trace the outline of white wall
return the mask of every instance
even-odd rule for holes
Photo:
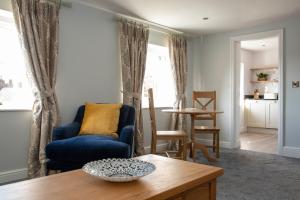
[[[278,67],[279,63],[279,53],[278,48],[273,48],[263,51],[254,51],[253,54],[253,68],[261,68],[270,66],[274,67]]]
[[[4,175],[3,172],[14,170],[23,171],[20,173],[26,174],[27,162],[27,157],[28,149],[30,138],[30,134],[29,132],[31,124],[31,111],[0,111],[0,128],[1,126],[0,133],[0,184],[2,179]]]
[[[77,108],[86,102],[120,102],[120,72],[118,50],[118,25],[112,14],[100,11],[96,9],[84,6],[73,2],[72,8],[62,8],[60,15],[60,43],[57,79],[57,84],[56,88],[62,119],[62,123],[70,122],[73,120]]]
[[[246,49],[241,49],[241,62],[244,63],[244,94],[251,94],[251,92],[253,93],[250,81],[251,81],[251,73],[250,69],[253,68],[254,58],[253,51],[245,50]]]
[[[292,151],[296,151],[300,154],[300,136],[299,132],[300,126],[297,114],[300,112],[300,108],[299,104],[300,98],[300,88],[292,89],[291,84],[292,80],[299,80],[300,74],[300,42],[299,38],[300,32],[300,28],[299,23],[300,17],[294,17],[282,21],[255,27],[239,31],[208,35],[201,38],[195,39],[195,44],[202,40],[203,41],[198,47],[199,50],[194,52],[194,56],[200,56],[201,58],[200,62],[194,63],[194,72],[198,74],[196,75],[201,81],[201,89],[217,89],[218,99],[218,108],[226,112],[219,119],[219,125],[221,128],[221,140],[225,141],[229,141],[229,112],[230,114],[229,105],[232,104],[230,97],[230,38],[236,36],[246,34],[261,32],[278,29],[284,29],[284,99],[285,103],[284,108],[284,145]],[[195,83],[194,88],[199,87],[199,84]]]

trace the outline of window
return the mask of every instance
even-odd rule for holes
[[[173,107],[175,100],[175,86],[170,62],[169,55],[168,47],[152,44],[148,44],[147,54],[146,67],[143,88],[143,96],[142,101],[143,103],[143,107],[148,107],[148,89],[153,87],[154,95],[154,99],[155,107]]]
[[[16,28],[14,22],[12,13],[4,10],[0,10],[0,75],[0,109],[31,109],[33,101],[33,97],[31,89],[26,74],[26,69],[24,59],[22,53]]]

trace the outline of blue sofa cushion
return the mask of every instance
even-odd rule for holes
[[[54,161],[68,162],[74,162],[85,163],[90,161],[102,159],[107,158],[130,158],[130,146],[127,144],[113,139],[113,138],[106,136],[102,136],[86,135],[84,136],[78,136],[67,139],[54,141],[46,146],[46,154],[47,158]]]
[[[120,114],[118,128],[118,133],[120,133],[120,132],[125,126],[130,125],[134,125],[135,117],[135,111],[133,107],[127,105],[123,105],[120,110]]]

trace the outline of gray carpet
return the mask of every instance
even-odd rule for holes
[[[235,149],[221,149],[221,158],[215,163],[209,163],[212,165],[218,166],[224,168],[224,175],[218,179],[217,186],[217,199],[220,200],[300,200],[300,159],[295,159],[269,154],[259,153],[250,151]],[[197,162],[209,164],[203,157],[200,152],[197,156]]]

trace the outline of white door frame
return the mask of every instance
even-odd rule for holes
[[[284,90],[283,67],[283,38],[284,32],[282,28],[278,30],[274,30],[265,32],[261,32],[252,34],[243,35],[230,38],[230,96],[231,100],[230,125],[230,139],[231,147],[236,148],[240,146],[239,133],[240,135],[240,123],[239,94],[239,82],[237,82],[239,79],[240,63],[237,62],[238,56],[237,45],[240,41],[251,40],[277,36],[279,39],[279,71],[280,75],[279,86],[279,92],[278,96],[279,102],[279,108],[280,114],[278,130],[278,153],[280,156],[283,152],[284,140],[284,125],[283,121],[284,117],[283,107],[284,103],[284,97],[283,99]]]

